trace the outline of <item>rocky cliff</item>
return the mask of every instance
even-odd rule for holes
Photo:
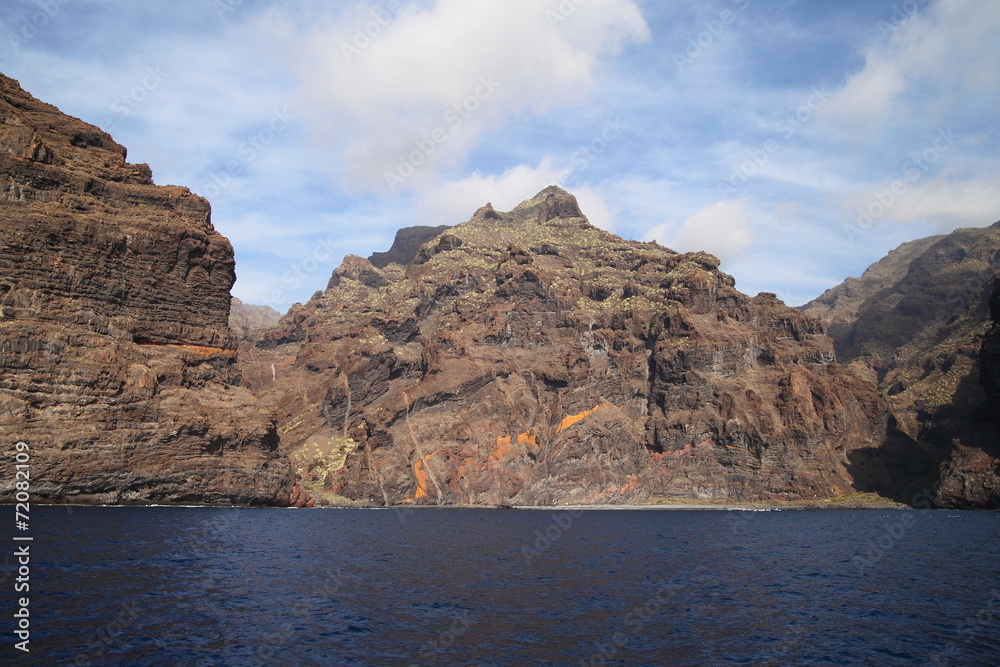
[[[834,362],[833,343],[818,320],[783,305],[773,294],[745,297],[711,254],[679,254],[655,244],[626,241],[592,226],[569,194],[553,186],[505,214],[485,205],[469,220],[424,243],[405,266],[389,262],[381,269],[361,257],[349,256],[333,274],[327,290],[289,312],[244,361],[246,382],[277,412],[281,436],[310,491],[332,502],[535,504],[652,502],[672,498],[736,500],[819,498],[845,494],[886,474],[879,461],[858,462],[882,444],[888,412],[873,383]]]
[[[274,422],[253,396],[239,385],[234,340],[227,324],[234,273],[233,251],[228,241],[212,228],[209,203],[183,187],[154,185],[148,166],[128,164],[125,149],[105,133],[29,96],[15,81],[0,75],[0,398],[0,429],[7,448],[22,440],[30,446],[32,498],[36,500],[112,503],[133,502],[181,502],[275,504],[303,503],[286,458],[279,451]],[[9,498],[14,486],[11,475],[4,474],[0,493]]]
[[[921,493],[941,507],[1000,507],[1000,439],[995,420],[998,413],[995,391],[996,332],[987,337],[996,320],[991,318],[990,299],[1000,267],[1000,223],[985,228],[959,229],[952,233],[905,244],[865,272],[860,282],[852,278],[802,308],[829,322],[842,361],[870,371],[883,390],[893,412],[887,444],[877,453],[891,471],[892,485],[877,490],[907,499]],[[845,296],[849,292],[857,297],[845,307]],[[865,290],[855,289],[863,281]]]
[[[438,227],[422,226],[413,226],[403,228],[397,231],[392,245],[387,252],[377,252],[368,257],[368,261],[378,268],[382,269],[393,263],[406,265],[414,258],[422,245],[450,228],[447,224]]]

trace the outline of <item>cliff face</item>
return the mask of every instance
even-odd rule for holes
[[[287,504],[292,499],[292,475],[287,461],[279,452],[274,424],[247,390],[238,386],[234,341],[228,326],[230,290],[235,277],[232,247],[211,225],[209,203],[182,187],[154,185],[147,166],[126,163],[126,150],[105,133],[29,96],[15,81],[0,75],[0,431],[8,445],[23,440],[30,445],[34,499],[109,503],[182,501]],[[12,494],[13,481],[5,475],[1,493]]]
[[[643,502],[669,498],[758,499],[831,497],[854,490],[855,476],[882,475],[879,465],[848,467],[851,454],[869,452],[882,443],[887,411],[873,384],[833,362],[833,345],[818,321],[783,305],[772,294],[749,298],[734,289],[734,280],[718,270],[718,259],[703,253],[679,254],[657,245],[626,241],[589,225],[572,195],[551,187],[507,214],[483,206],[471,219],[424,244],[410,263],[380,269],[361,257],[347,257],[324,292],[291,312],[258,342],[253,359],[244,359],[246,381],[277,411],[282,438],[310,491],[336,502],[533,504]]]
[[[924,492],[942,507],[1000,507],[1000,435],[996,429],[997,401],[987,394],[995,384],[995,332],[987,339],[991,326],[990,297],[1000,266],[1000,222],[984,229],[960,229],[948,235],[905,244],[864,274],[874,276],[864,297],[830,326],[843,362],[868,368],[884,391],[893,413],[889,444],[878,455],[892,471],[892,486],[878,490],[906,497]],[[852,279],[802,308],[807,312],[830,318],[829,304],[835,302]],[[898,270],[878,271],[890,264]]]
[[[406,265],[414,258],[422,245],[450,228],[450,226],[443,225],[438,227],[420,226],[407,227],[397,231],[392,245],[388,252],[377,252],[368,257],[368,261],[378,268],[382,269],[392,263]]]

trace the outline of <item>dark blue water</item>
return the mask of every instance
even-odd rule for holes
[[[5,624],[0,664],[79,665],[714,665],[1000,665],[1000,513],[841,511],[730,512],[722,511],[590,511],[574,516],[566,512],[506,510],[271,510],[176,508],[62,508],[32,508],[31,615],[30,661],[13,649],[14,592],[9,559],[4,571]]]

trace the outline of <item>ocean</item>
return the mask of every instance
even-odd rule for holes
[[[811,510],[760,512],[715,510],[323,509],[304,510],[158,507],[32,507],[29,593],[15,593],[18,543],[7,538],[2,576],[7,610],[1,664],[217,666],[284,665],[1000,665],[1000,512]],[[15,649],[18,598],[30,595],[30,654]]]

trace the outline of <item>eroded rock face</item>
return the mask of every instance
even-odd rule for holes
[[[833,344],[818,321],[765,294],[752,299],[738,292],[715,258],[705,253],[679,254],[657,245],[626,241],[589,225],[572,196],[553,186],[506,214],[485,205],[469,220],[426,242],[406,267],[390,263],[384,270],[359,257],[347,258],[325,292],[289,312],[244,361],[246,382],[277,411],[282,438],[311,490],[335,502],[532,504],[645,502],[668,498],[759,499],[830,497],[852,491],[858,475],[882,475],[879,467],[847,469],[851,453],[880,445],[885,429],[886,409],[874,385],[834,362]]]
[[[234,278],[233,248],[211,225],[209,203],[181,186],[154,186],[148,166],[127,164],[125,149],[105,133],[29,96],[15,81],[0,75],[0,392],[0,431],[7,447],[20,440],[30,444],[32,495],[35,500],[81,502],[176,502],[288,504],[293,494],[293,477],[287,460],[279,452],[274,422],[246,389],[239,387],[234,341],[228,326],[230,291]],[[5,475],[0,493],[9,497],[14,481]]]
[[[864,273],[865,292],[845,309],[843,295],[859,282],[852,278],[803,308],[829,321],[842,361],[868,370],[881,385],[893,414],[888,442],[874,455],[886,464],[892,484],[877,490],[907,501],[919,495],[942,507],[1000,508],[1000,439],[995,420],[998,412],[995,391],[996,332],[990,302],[1000,265],[1000,223],[984,228],[959,229],[950,234],[906,243]]]

